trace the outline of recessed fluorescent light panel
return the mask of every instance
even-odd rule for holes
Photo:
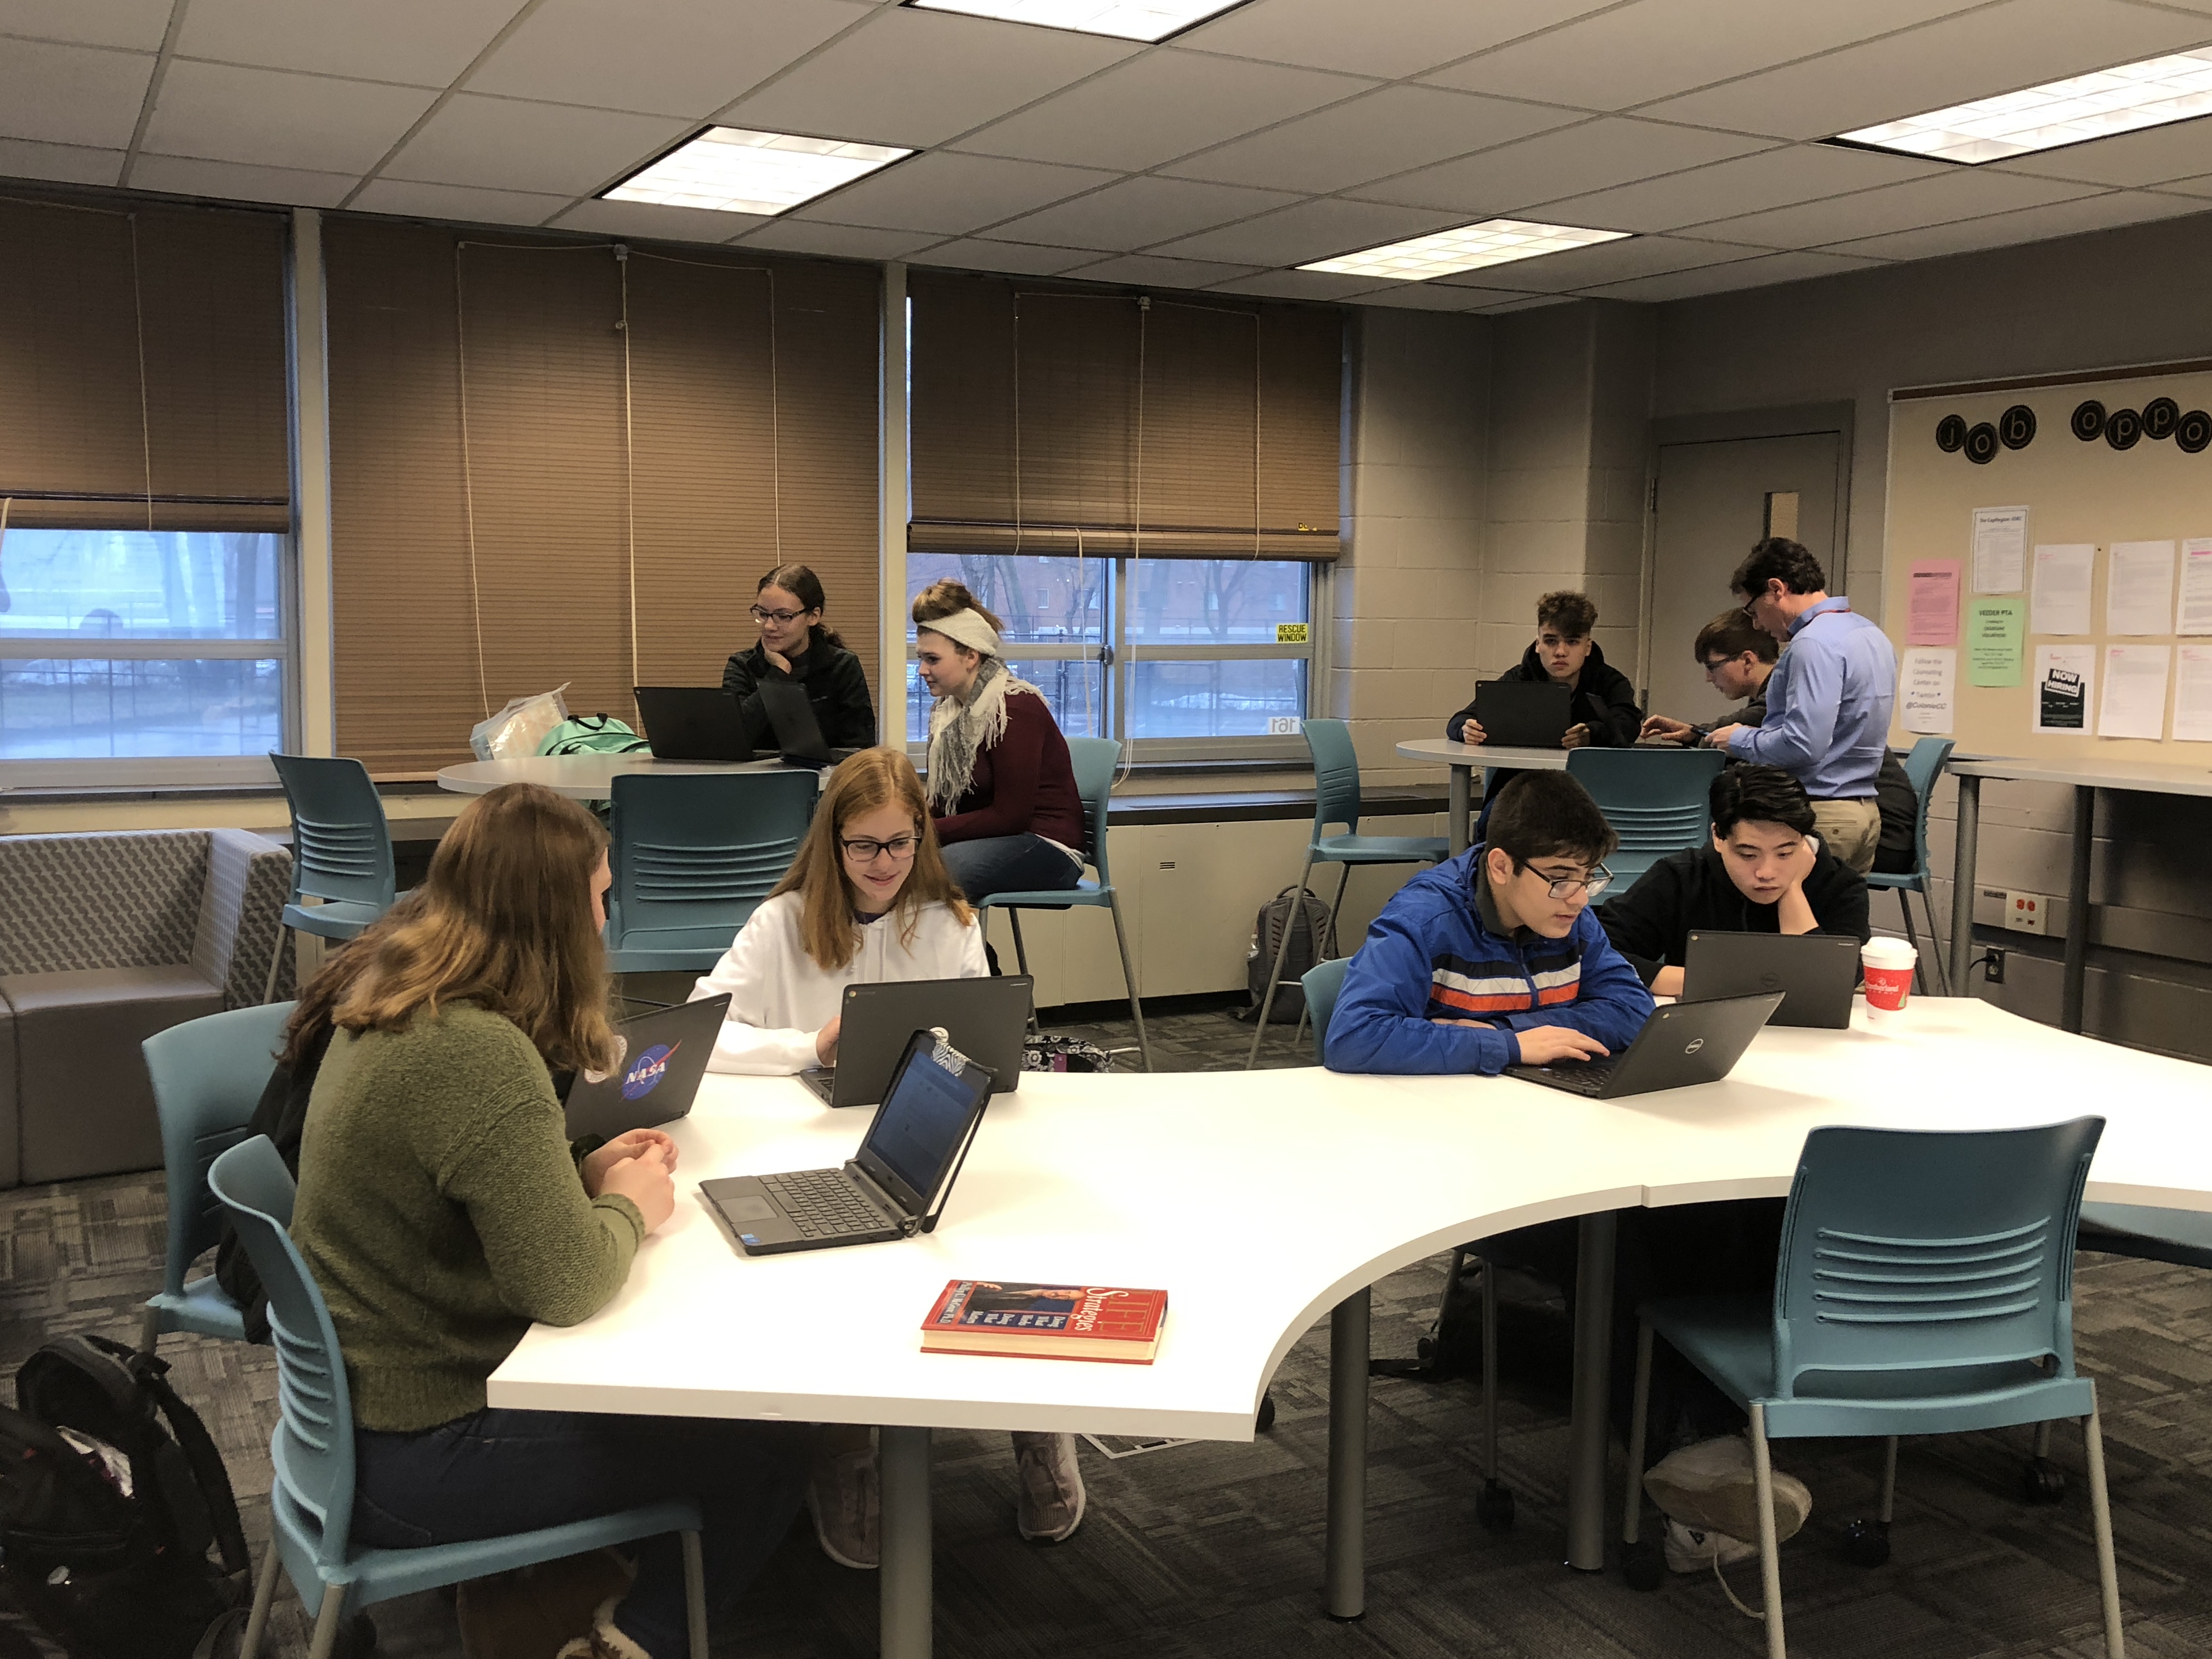
[[[909,149],[714,126],[604,193],[604,198],[769,216],[780,214],[914,153]]]
[[[1406,281],[1420,281],[1622,239],[1630,233],[1551,225],[1505,219],[1496,219],[1299,266],[1300,270]]]
[[[1247,0],[908,0],[915,9],[939,10],[1152,43],[1243,3]]]
[[[2157,58],[1982,100],[1839,135],[1837,142],[1973,165],[2212,113],[2212,50]]]

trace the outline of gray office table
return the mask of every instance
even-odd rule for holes
[[[1963,992],[1973,957],[1972,919],[1978,848],[1980,782],[1985,778],[2064,785],[2074,790],[2071,853],[2059,1028],[2077,1034],[2082,1029],[2095,802],[2098,790],[2212,797],[2212,768],[2072,758],[2038,759],[1954,756],[1947,769],[1959,780],[1951,952],[1951,985]]]
[[[1449,769],[1448,805],[1449,847],[1453,856],[1465,851],[1469,844],[1469,820],[1473,799],[1472,775],[1476,769],[1494,767],[1520,769],[1565,769],[1569,750],[1468,744],[1449,739],[1426,738],[1402,742],[1395,746],[1396,754],[1407,759],[1447,764]]]
[[[775,758],[740,763],[663,761],[643,750],[625,754],[585,754],[472,762],[443,768],[435,775],[440,788],[462,793],[482,794],[509,783],[525,782],[540,785],[572,799],[595,800],[610,799],[611,779],[620,775],[711,775],[781,769],[782,763]]]

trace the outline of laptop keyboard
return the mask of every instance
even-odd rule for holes
[[[894,1225],[861,1195],[842,1170],[817,1170],[759,1176],[762,1185],[805,1238],[823,1238],[884,1231]]]
[[[1614,1069],[1614,1062],[1607,1060],[1591,1060],[1531,1068],[1539,1073],[1549,1082],[1574,1092],[1594,1096],[1603,1087]]]

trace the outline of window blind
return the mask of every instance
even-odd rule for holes
[[[9,196],[0,198],[0,495],[9,498],[8,524],[20,527],[288,531],[290,522],[284,307],[285,220],[275,213],[100,204]]]
[[[951,553],[1091,553],[1103,556],[1334,559],[1341,550],[1339,514],[1342,328],[1337,311],[1194,295],[1133,295],[918,270],[910,278],[913,323],[910,548]]]
[[[812,564],[830,591],[832,623],[873,670],[876,653],[877,275],[871,268],[612,244],[543,241],[342,220],[327,228],[332,389],[331,429],[337,720],[340,748],[388,775],[465,759],[468,728],[514,696],[565,684],[571,711],[635,716],[633,685],[719,684],[725,659],[757,637],[747,615],[757,579],[781,561]]]

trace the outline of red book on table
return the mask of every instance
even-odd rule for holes
[[[1150,1364],[1157,1353],[1169,1296],[1164,1290],[955,1279],[947,1284],[923,1323],[921,1346],[924,1351]]]

